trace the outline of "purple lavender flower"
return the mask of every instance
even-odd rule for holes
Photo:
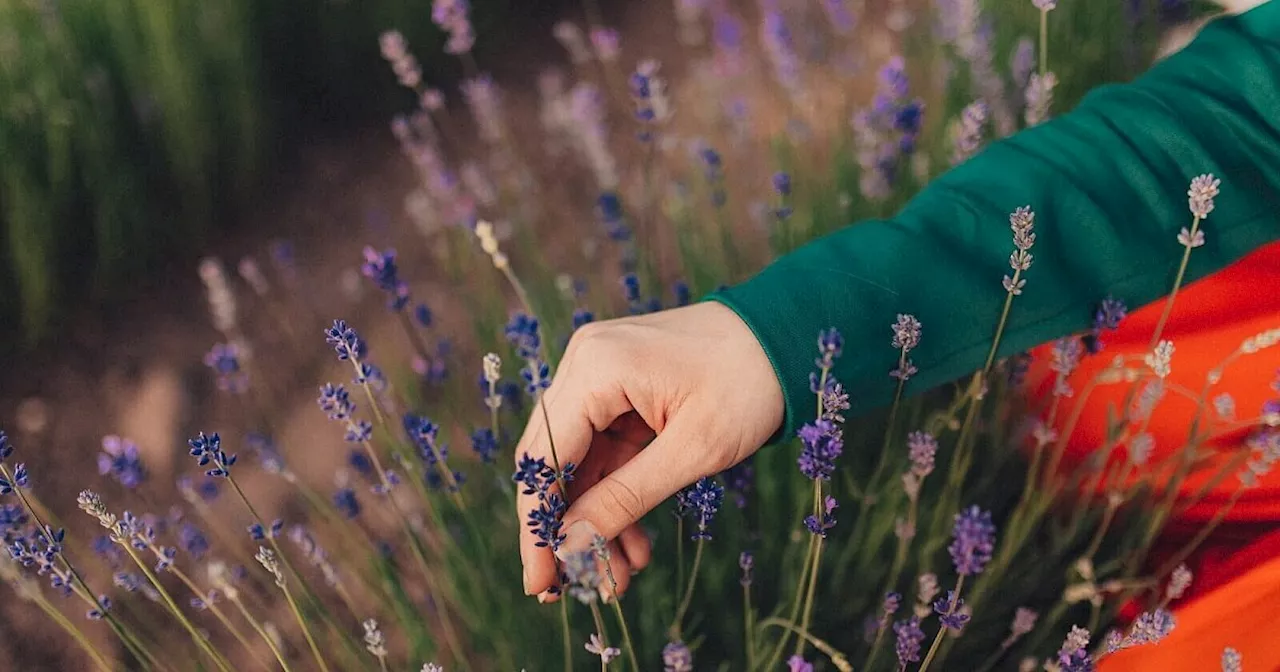
[[[188,441],[190,454],[197,459],[199,466],[206,466],[212,463],[213,467],[205,472],[207,476],[215,478],[229,478],[229,469],[236,463],[236,456],[225,453],[221,447],[220,436],[216,433],[208,435],[201,431],[197,436]]]
[[[1104,331],[1117,329],[1120,323],[1127,316],[1127,306],[1123,301],[1112,297],[1108,297],[1100,303],[1095,312],[1093,324],[1089,333],[1082,337],[1084,348],[1090,354],[1096,354],[1102,351],[1103,347],[1101,336]]]
[[[788,672],[813,672],[814,666],[806,661],[799,655],[793,655],[787,662]]]
[[[355,331],[344,320],[336,319],[330,328],[325,330],[326,340],[332,346],[340,361],[362,358],[366,353],[366,346]]]
[[[497,438],[490,427],[476,429],[471,435],[471,442],[473,450],[483,463],[493,463],[499,448]]]
[[[465,0],[434,0],[433,4],[432,17],[434,23],[448,34],[449,38],[445,46],[445,52],[456,56],[469,52],[474,45],[475,39],[475,34],[469,19],[469,2]]]
[[[722,504],[723,500],[724,489],[712,477],[702,477],[686,493],[685,500],[697,519],[697,526],[691,535],[691,539],[699,541],[712,539],[709,528]]]
[[[811,533],[819,536],[825,539],[829,530],[833,528],[837,522],[833,511],[838,508],[838,503],[832,496],[826,496],[824,502],[824,510],[820,518],[814,515],[807,516],[804,520],[804,525]]]
[[[715,64],[718,74],[725,77],[731,77],[741,73],[744,67],[743,35],[744,25],[740,18],[722,7],[718,7],[712,19],[713,25],[712,31],[715,48]]]
[[[232,393],[241,393],[247,388],[247,374],[241,369],[239,348],[233,343],[215,344],[205,356],[203,362],[214,371],[219,389]]]
[[[14,448],[9,442],[7,435],[3,430],[0,430],[0,461],[3,461],[12,455]]]
[[[1094,672],[1095,668],[1092,658],[1085,648],[1078,648],[1073,650],[1060,652],[1057,660],[1059,668],[1061,672]]]
[[[431,327],[433,322],[433,314],[429,307],[424,303],[419,303],[414,310],[414,318],[418,325],[425,329]]]
[[[178,534],[179,544],[184,551],[198,561],[209,551],[210,547],[207,539],[199,528],[188,522],[184,522],[179,529]]]
[[[981,147],[989,115],[988,107],[983,101],[979,100],[965,107],[962,111],[957,125],[952,156],[952,165],[958,165],[976,154]]]
[[[953,561],[957,574],[961,576],[972,576],[980,573],[992,558],[996,531],[990,512],[984,511],[975,505],[956,515],[953,533],[953,541],[948,549]]]
[[[396,312],[402,311],[409,302],[409,288],[398,276],[398,268],[396,264],[396,253],[394,249],[388,249],[380,253],[371,246],[366,246],[363,252],[365,260],[361,270],[364,275],[372,280],[380,289],[388,294],[388,308]]]
[[[893,628],[896,639],[896,654],[900,669],[905,669],[911,663],[920,662],[921,646],[925,636],[920,624],[920,619],[914,616],[909,619],[895,623]]]
[[[847,36],[852,33],[856,25],[856,18],[844,0],[822,0],[821,5],[835,33],[842,36]]]
[[[1026,108],[1025,113],[1025,122],[1028,127],[1037,125],[1048,118],[1057,81],[1055,74],[1050,71],[1043,75],[1036,73],[1032,73],[1025,93]]]
[[[962,629],[971,618],[964,609],[964,602],[953,590],[949,590],[946,595],[935,600],[933,604],[934,611],[938,614],[939,620],[943,627],[958,630]]]
[[[1242,661],[1242,657],[1238,650],[1228,647],[1223,650],[1221,661],[1221,668],[1222,672],[1242,672],[1243,668]]]
[[[907,439],[908,453],[912,471],[918,478],[923,478],[931,473],[935,467],[935,459],[938,446],[937,440],[929,432],[918,431],[909,433]]]
[[[524,486],[521,494],[538,496],[539,507],[529,513],[526,525],[531,528],[539,540],[536,545],[540,547],[549,547],[553,551],[558,550],[565,537],[562,531],[563,525],[561,519],[567,508],[567,503],[561,495],[550,491],[557,479],[555,470],[546,464],[545,460],[541,458],[534,459],[527,452],[517,461],[517,469],[513,475],[513,481]],[[571,480],[574,464],[565,464],[561,477],[565,480]]]
[[[820,369],[831,370],[834,366],[834,361],[841,356],[844,342],[842,336],[836,328],[832,327],[826,330],[820,331],[818,338],[818,348],[820,355],[814,364]]]
[[[261,541],[269,538],[274,539],[278,537],[284,526],[284,521],[281,519],[274,519],[269,527],[265,527],[261,524],[255,523],[248,527],[248,532],[253,540]]]
[[[585,325],[595,321],[595,317],[593,312],[587,309],[576,309],[572,316],[572,330],[575,331]]]
[[[358,499],[354,490],[350,488],[341,488],[332,494],[332,501],[336,509],[347,519],[353,519],[359,516],[361,509]]]
[[[835,469],[835,460],[842,454],[843,442],[838,426],[831,421],[820,419],[805,425],[797,432],[803,446],[797,462],[802,474],[813,480],[829,481]]]
[[[693,672],[693,656],[687,645],[679,641],[672,641],[663,647],[662,656],[664,668],[664,672]]]
[[[727,491],[733,496],[735,506],[740,509],[746,508],[747,498],[754,487],[755,475],[752,456],[725,471],[724,476]]]
[[[754,560],[753,554],[748,551],[742,551],[739,557],[739,566],[742,571],[742,576],[740,580],[741,585],[746,586],[751,586],[753,578]]]
[[[1191,182],[1188,192],[1189,209],[1196,218],[1205,220],[1214,208],[1214,199],[1219,193],[1220,181],[1211,174],[1203,174],[1194,178]]]
[[[356,406],[351,400],[347,391],[342,385],[327,384],[321,388],[317,403],[330,419],[338,421],[347,421],[351,419]]]
[[[790,29],[775,0],[767,0],[761,4],[764,14],[761,30],[761,42],[773,69],[775,78],[793,99],[803,95],[801,79],[802,71],[801,61],[796,51]]]
[[[518,356],[522,359],[528,360],[538,357],[541,345],[538,319],[522,313],[515,313],[505,327],[505,335],[507,339],[516,349]]]
[[[102,442],[103,452],[98,455],[98,468],[101,475],[109,474],[125,487],[129,489],[134,489],[146,479],[147,474],[137,445],[131,440],[112,435],[103,438]]]

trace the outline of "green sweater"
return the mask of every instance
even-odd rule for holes
[[[814,369],[818,331],[836,326],[845,338],[844,352],[833,373],[848,389],[855,412],[889,403],[895,385],[887,373],[897,365],[890,326],[898,313],[911,313],[923,323],[923,339],[910,356],[920,371],[907,383],[908,391],[924,391],[982,368],[1006,294],[1002,284],[1013,248],[1008,216],[1016,207],[1028,205],[1035,211],[1034,263],[1024,277],[1027,283],[1015,302],[998,351],[1001,358],[1090,326],[1095,306],[1108,294],[1139,306],[1167,294],[1184,249],[1176,240],[1178,231],[1192,222],[1185,195],[1192,176],[1211,172],[1223,181],[1216,208],[1203,224],[1207,243],[1192,253],[1187,281],[1211,274],[1280,235],[1280,2],[1276,0],[1239,16],[1214,21],[1188,46],[1132,83],[1102,87],[1088,95],[1074,111],[989,146],[981,154],[930,183],[894,219],[860,222],[781,257],[749,281],[711,296],[735,311],[751,328],[775,367],[786,401],[785,437],[815,416],[807,374]]]

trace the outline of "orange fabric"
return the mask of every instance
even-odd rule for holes
[[[1229,645],[1242,652],[1246,671],[1280,672],[1280,540],[1280,469],[1265,476],[1257,488],[1247,491],[1230,511],[1220,533],[1214,535],[1192,561],[1196,576],[1190,600],[1177,608],[1178,625],[1172,638],[1160,645],[1103,659],[1102,672],[1138,670],[1218,670],[1222,649]],[[1208,373],[1248,337],[1280,326],[1280,242],[1262,248],[1233,265],[1181,290],[1163,336],[1176,344],[1169,381],[1200,393]],[[1201,489],[1223,467],[1230,472],[1200,501],[1172,523],[1154,553],[1158,556],[1179,549],[1206,521],[1214,517],[1236,489],[1244,430],[1223,437],[1209,446],[1214,453],[1202,469],[1185,482],[1180,493],[1189,496]],[[1237,419],[1256,418],[1264,401],[1280,397],[1275,385],[1280,375],[1280,346],[1233,362],[1209,396],[1229,392],[1235,401]],[[1164,304],[1163,300],[1131,312],[1118,330],[1103,335],[1104,351],[1085,358],[1069,382],[1077,393],[1118,355],[1144,355]],[[1064,466],[1073,467],[1103,443],[1109,407],[1121,413],[1128,385],[1099,386],[1090,394],[1068,444]],[[1166,392],[1148,428],[1156,442],[1148,464],[1158,464],[1185,445],[1196,405],[1184,397]],[[1048,394],[1052,376],[1045,370],[1050,346],[1036,351],[1037,393]],[[1078,401],[1069,398],[1067,411]]]

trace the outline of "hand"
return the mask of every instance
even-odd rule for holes
[[[746,324],[731,309],[712,301],[668,311],[585,325],[574,334],[544,399],[559,462],[579,464],[569,487],[569,507],[563,518],[566,537],[559,555],[584,551],[597,533],[611,542],[610,568],[621,593],[633,573],[648,565],[652,545],[636,522],[658,504],[702,477],[717,474],[753,454],[781,426],[784,410],[782,390],[769,359]],[[557,581],[555,560],[550,549],[535,547],[537,539],[524,523],[537,504],[535,495],[520,495],[518,502],[525,593],[545,601],[555,598],[545,592]],[[525,453],[553,464],[542,408],[535,408],[516,450],[517,461]],[[607,580],[601,593],[610,596]]]

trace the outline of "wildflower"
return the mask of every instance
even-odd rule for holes
[[[1047,119],[1053,98],[1053,92],[1057,84],[1056,74],[1047,72],[1042,75],[1038,73],[1031,73],[1025,94],[1025,100],[1026,108],[1024,117],[1027,127],[1038,125]]]
[[[434,23],[448,34],[449,38],[445,46],[445,52],[456,56],[469,52],[474,44],[475,36],[469,18],[469,0],[433,0],[432,17]]]
[[[269,527],[265,527],[261,524],[257,523],[252,524],[247,528],[252,539],[260,541],[269,538],[273,539],[278,537],[284,525],[284,521],[280,519],[274,519]]]
[[[538,538],[536,545],[540,547],[549,547],[553,551],[558,550],[565,537],[562,531],[563,524],[561,519],[567,508],[567,503],[559,493],[550,492],[551,486],[558,480],[555,470],[548,466],[542,458],[533,459],[526,452],[519,461],[512,480],[525,486],[522,492],[527,495],[537,494],[539,506],[529,512],[526,524]],[[560,477],[563,479],[573,471],[574,465],[570,463],[565,465]]]
[[[800,655],[794,655],[787,660],[788,672],[813,672],[813,665],[804,660]]]
[[[98,455],[98,468],[101,475],[109,474],[125,487],[133,490],[145,480],[147,474],[140,455],[138,447],[133,441],[112,435],[103,438],[102,442],[103,452]]]
[[[505,328],[505,335],[507,339],[516,349],[518,356],[522,359],[528,360],[538,356],[541,345],[538,320],[523,313],[516,313],[509,321]]]
[[[813,480],[830,480],[835,468],[835,461],[843,452],[843,443],[839,428],[831,421],[820,419],[812,423],[804,425],[797,433],[803,445],[800,455],[797,461],[800,471],[807,477]]]
[[[1103,331],[1117,329],[1120,323],[1127,316],[1127,308],[1124,302],[1108,296],[1099,305],[1095,312],[1093,324],[1091,330],[1083,339],[1086,350],[1091,354],[1096,354],[1103,349],[1101,337]]]
[[[963,108],[956,126],[953,152],[951,159],[952,165],[958,165],[976,154],[981,147],[988,119],[989,111],[985,103],[980,99]]]
[[[1043,12],[1047,12],[1056,8],[1057,0],[1032,0],[1032,4],[1038,9]]]
[[[562,566],[566,580],[566,592],[572,597],[587,605],[594,603],[600,596],[598,589],[602,581],[595,555],[590,550],[581,552],[569,554],[563,561]]]
[[[282,571],[274,553],[271,549],[260,546],[255,558],[264,569],[273,576],[276,586],[283,588],[285,584],[285,580]]]
[[[201,431],[196,437],[189,440],[190,454],[197,458],[199,466],[206,466],[212,463],[214,467],[206,471],[207,476],[215,478],[229,478],[229,468],[235,464],[236,455],[229,455],[222,450],[220,438],[217,433],[207,435]]]
[[[569,53],[571,61],[576,65],[582,64],[591,60],[591,51],[587,48],[585,39],[581,30],[578,26],[570,22],[564,21],[554,24],[552,31],[555,38]]]
[[[387,651],[385,647],[385,639],[376,620],[371,618],[365,620],[362,624],[364,631],[364,641],[367,649],[371,654],[380,659],[387,657]]]
[[[802,63],[796,51],[791,32],[783,14],[777,6],[776,0],[761,4],[765,10],[761,30],[761,42],[771,65],[776,79],[794,100],[803,96],[801,80],[802,72]]]
[[[838,505],[837,501],[831,496],[826,496],[824,502],[824,510],[820,518],[814,515],[810,515],[805,518],[804,523],[805,527],[813,534],[817,535],[825,539],[829,530],[835,526],[836,522],[834,512]]]
[[[584,647],[588,652],[598,656],[601,660],[602,665],[606,665],[621,654],[620,648],[606,646],[598,633],[592,633],[588,641]]]
[[[1191,213],[1198,219],[1205,219],[1214,210],[1214,199],[1219,193],[1220,181],[1211,174],[1202,174],[1193,179],[1188,190],[1188,202]],[[1197,244],[1182,243],[1190,247],[1196,247],[1203,243],[1202,236]],[[1182,238],[1180,233],[1180,243]]]
[[[1147,365],[1158,378],[1163,379],[1167,377],[1171,371],[1171,358],[1175,348],[1172,342],[1167,340],[1161,340],[1156,346],[1153,351],[1144,357],[1144,361]]]
[[[204,364],[212,369],[216,375],[218,388],[226,392],[237,393],[243,392],[247,387],[247,374],[242,370],[240,362],[240,350],[233,342],[224,344],[215,344],[203,359]]]
[[[464,99],[476,124],[478,134],[483,141],[491,145],[501,142],[504,136],[504,130],[501,92],[490,76],[485,73],[463,81],[461,87]]]
[[[1216,413],[1221,420],[1228,421],[1234,419],[1236,412],[1236,406],[1234,398],[1228,393],[1222,393],[1214,397],[1213,404]]]
[[[1242,656],[1235,648],[1228,647],[1223,650],[1221,661],[1221,666],[1222,672],[1242,672]]]
[[[819,369],[828,370],[834,368],[834,361],[841,356],[843,347],[843,336],[833,327],[819,332],[818,341],[819,357],[814,363]]]
[[[1193,574],[1185,564],[1179,564],[1173,571],[1166,589],[1166,599],[1170,601],[1176,600],[1181,598],[1189,587],[1193,579]]]
[[[207,539],[199,528],[188,522],[184,522],[179,529],[178,535],[179,543],[183,550],[190,555],[196,560],[200,560],[211,549]]]
[[[344,320],[339,319],[334,321],[333,325],[325,331],[326,341],[333,346],[339,360],[344,361],[353,359],[357,360],[365,355],[367,348],[354,329],[350,328]]]
[[[320,390],[320,395],[316,402],[330,419],[338,421],[347,421],[351,420],[356,407],[350,399],[349,392],[341,385],[325,384]]]
[[[920,661],[921,646],[925,636],[918,617],[913,616],[909,619],[895,623],[893,627],[896,640],[895,646],[899,669],[904,669],[911,663]]]
[[[1003,645],[1006,649],[1011,646],[1019,639],[1033,630],[1038,619],[1038,613],[1031,609],[1024,607],[1019,607],[1016,611],[1010,627],[1010,634]]]
[[[1007,292],[1015,296],[1020,295],[1026,279],[1019,279],[1020,274],[1028,270],[1033,260],[1032,256],[1029,252],[1035,241],[1034,224],[1035,215],[1028,205],[1017,208],[1010,216],[1010,227],[1013,232],[1013,240],[1015,249],[1010,258],[1010,266],[1014,272],[1012,277],[1006,275],[1003,279],[1003,285]]]
[[[1128,633],[1116,641],[1109,641],[1107,648],[1108,653],[1140,645],[1157,643],[1166,637],[1174,628],[1176,623],[1173,614],[1163,608],[1143,613],[1136,619]]]
[[[939,615],[939,620],[943,627],[959,630],[963,628],[970,618],[968,611],[964,609],[965,602],[957,595],[955,591],[949,590],[945,596],[937,599],[933,604],[933,609]]]
[[[918,345],[921,337],[921,326],[919,321],[912,315],[899,314],[895,323],[892,327],[894,334],[891,344],[893,348],[901,351],[898,367],[891,372],[890,376],[904,382],[916,372],[916,368],[907,357],[908,353]]]
[[[237,326],[237,305],[235,296],[227,279],[225,271],[220,260],[210,257],[202,260],[199,265],[198,272],[206,288],[212,321],[215,329],[225,334],[235,331]]]
[[[724,489],[710,477],[702,477],[686,492],[686,501],[695,513],[697,520],[697,529],[692,533],[691,538],[696,541],[712,539],[709,528],[722,503]]]
[[[900,609],[902,598],[902,594],[895,592],[887,592],[882,602],[882,615],[877,626],[877,630],[887,627],[892,617]]]
[[[359,516],[361,508],[354,489],[348,488],[341,488],[332,495],[332,501],[335,507],[346,519],[353,519]]]
[[[839,35],[846,36],[852,32],[856,24],[855,18],[844,0],[823,0],[820,4],[825,12],[834,32]]]
[[[620,52],[620,36],[617,30],[603,27],[595,27],[590,30],[589,38],[598,58],[601,62],[610,63],[617,60]]]
[[[662,656],[664,668],[664,672],[692,672],[693,668],[693,656],[687,645],[679,641],[673,641],[665,645],[662,652]]]
[[[421,672],[444,672],[443,666],[437,665],[429,662],[424,664],[420,671]]]
[[[0,461],[3,461],[12,455],[14,448],[9,442],[7,435],[3,430],[0,430]]]
[[[748,551],[742,551],[739,557],[739,566],[742,571],[742,576],[739,582],[745,587],[751,585],[753,577],[754,561],[754,555]]]
[[[907,438],[908,454],[911,465],[911,472],[921,479],[930,474],[935,469],[935,458],[938,447],[938,443],[932,434],[922,431],[917,431],[909,434]]]
[[[989,513],[974,506],[956,515],[952,543],[948,549],[953,561],[957,574],[961,576],[972,576],[980,573],[992,557],[996,530]]]
[[[497,439],[491,428],[486,427],[477,429],[471,433],[471,439],[472,449],[483,463],[492,463],[499,448]]]
[[[1093,661],[1087,650],[1082,647],[1073,650],[1060,652],[1057,659],[1058,669],[1062,672],[1094,672],[1095,668]]]
[[[671,115],[671,109],[667,98],[665,81],[657,74],[661,65],[655,60],[649,59],[639,63],[629,80],[630,89],[635,106],[635,117],[642,124],[642,129],[638,134],[639,139],[644,143],[652,142],[655,136],[654,127],[667,121]]]
[[[410,300],[408,286],[399,278],[396,260],[396,253],[394,249],[388,249],[380,253],[371,246],[365,246],[363,253],[365,261],[361,268],[362,274],[371,279],[380,289],[388,294],[388,308],[395,312],[401,312]]]

